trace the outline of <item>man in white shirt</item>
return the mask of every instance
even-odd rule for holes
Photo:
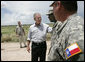
[[[27,51],[30,52],[30,46],[29,47],[30,43],[31,42],[32,42],[32,46],[31,47],[32,47],[31,54],[32,55],[31,58],[32,61],[38,61],[38,58],[40,58],[40,61],[45,61],[46,55],[46,48],[47,50],[46,41],[46,34],[47,32],[51,32],[52,30],[51,26],[50,28],[49,25],[42,23],[41,22],[41,15],[39,13],[35,13],[34,16],[35,24],[31,25],[29,29],[28,39],[27,37],[28,44]]]

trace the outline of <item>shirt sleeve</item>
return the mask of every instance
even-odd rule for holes
[[[27,40],[31,40],[31,29],[29,28]]]

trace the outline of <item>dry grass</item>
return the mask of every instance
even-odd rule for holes
[[[8,41],[6,42],[11,41],[12,41],[12,39],[10,35],[4,35],[4,37],[3,35],[1,39],[2,41],[3,42]]]
[[[18,42],[18,38],[16,37],[16,33],[15,32],[16,26],[2,26],[1,29],[2,35],[1,42]],[[26,36],[25,34],[25,40],[27,38],[30,25],[24,25],[24,27],[23,27],[25,31]],[[49,32],[47,35],[47,41],[49,41],[51,36],[51,34]],[[52,27],[54,25],[52,24],[48,24]]]

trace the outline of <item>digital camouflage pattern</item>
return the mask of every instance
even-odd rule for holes
[[[64,20],[64,23],[57,25],[55,25],[57,26],[53,28],[52,36],[51,41],[51,45],[48,55],[48,61],[80,61],[84,61],[84,21],[81,17],[76,14],[74,14],[70,16],[69,17],[65,22]],[[74,43],[74,42],[78,42],[77,43],[82,51],[82,53],[78,54],[74,56],[73,56],[67,60],[66,60],[65,53],[65,48]]]

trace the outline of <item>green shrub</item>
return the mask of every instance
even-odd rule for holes
[[[1,42],[4,42],[7,41],[5,42],[12,41],[12,37],[11,39],[10,35],[3,35],[1,39]]]
[[[16,26],[1,26],[1,34],[2,32],[1,42],[6,42],[4,41],[9,42],[19,42],[19,40],[16,36],[16,33],[15,32]],[[27,39],[29,28],[31,24],[29,25],[23,25],[24,31],[25,29],[25,35],[26,33],[25,38],[26,39]],[[51,40],[51,34],[49,32],[47,35],[47,40],[46,38],[47,41]],[[52,24],[47,24],[52,27],[54,25]]]

